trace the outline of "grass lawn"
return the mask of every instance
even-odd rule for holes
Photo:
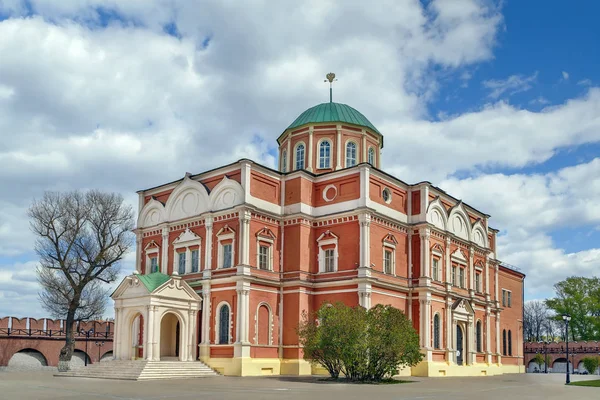
[[[570,385],[575,386],[585,386],[596,387],[600,387],[600,380],[589,380],[587,381],[583,381],[571,382]]]

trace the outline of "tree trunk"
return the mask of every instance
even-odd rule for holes
[[[65,344],[63,348],[61,349],[59,357],[58,368],[58,372],[65,372],[70,370],[71,361],[75,346],[74,334],[73,329],[74,319],[77,308],[79,301],[80,295],[76,294],[74,298],[69,307],[67,315],[65,330],[66,335]]]

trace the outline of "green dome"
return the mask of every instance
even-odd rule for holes
[[[323,103],[308,109],[301,114],[286,130],[296,128],[306,124],[315,123],[340,122],[356,125],[368,128],[376,133],[381,134],[369,120],[365,116],[355,109],[345,104],[330,102],[327,103]]]

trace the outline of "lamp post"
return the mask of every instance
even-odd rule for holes
[[[85,346],[84,366],[87,366],[88,356],[88,342],[90,335],[94,334],[94,330],[92,329],[85,331],[85,329],[81,329],[81,334],[85,336],[86,337]]]
[[[101,348],[105,343],[104,341],[97,341],[96,340],[95,345],[98,346],[98,362],[100,362],[100,358]]]
[[[570,384],[569,357],[568,343],[569,345],[568,336],[568,329],[569,321],[571,320],[571,316],[569,315],[563,315],[562,317],[565,322],[565,327],[566,347],[566,357],[567,363],[566,380],[566,384]]]
[[[547,356],[547,344],[549,344],[549,342],[547,341],[541,341],[541,342],[543,345],[544,363],[544,373],[546,374],[548,373],[547,368],[548,357]]]

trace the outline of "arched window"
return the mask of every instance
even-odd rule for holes
[[[305,149],[304,144],[300,143],[296,148],[296,152],[295,169],[298,170],[304,169],[305,165],[304,161],[305,157]]]
[[[230,322],[229,317],[230,313],[229,306],[225,304],[220,307],[219,313],[219,339],[218,344],[229,344]]]
[[[319,150],[319,168],[323,169],[324,168],[330,168],[331,149],[331,145],[329,141],[325,140],[320,143]]]
[[[370,147],[368,151],[368,163],[372,165],[373,166],[375,166],[375,152],[373,147]]]
[[[287,172],[287,150],[284,150],[282,153],[282,164],[281,162],[282,168],[282,172]]]
[[[356,143],[352,142],[348,142],[346,146],[346,167],[351,167],[356,165]]]
[[[433,326],[433,330],[434,348],[439,350],[440,346],[440,319],[439,314],[435,314],[434,319]]]
[[[512,335],[510,329],[508,332],[508,355],[511,356],[512,356]]]
[[[506,330],[503,330],[503,341],[502,354],[505,355],[507,354],[507,339]]]
[[[482,352],[482,326],[481,321],[477,321],[476,326],[476,351],[478,352]]]

